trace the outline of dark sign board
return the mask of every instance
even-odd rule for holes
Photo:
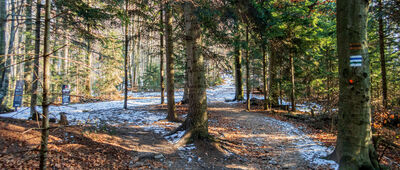
[[[14,98],[13,107],[18,108],[16,107],[21,107],[22,105],[23,92],[24,84],[24,80],[17,80],[15,89]]]
[[[62,104],[65,105],[70,103],[70,89],[69,85],[62,85]]]

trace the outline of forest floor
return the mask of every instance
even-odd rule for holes
[[[183,134],[183,132],[170,136],[164,136],[181,124],[166,121],[166,105],[156,104],[160,101],[157,93],[143,93],[131,94],[135,98],[129,101],[129,110],[122,110],[122,101],[79,104],[64,106],[52,106],[50,110],[54,118],[61,112],[65,112],[71,125],[65,126],[52,123],[50,132],[49,145],[49,167],[56,169],[86,169],[90,168],[103,169],[337,169],[338,165],[332,161],[321,159],[333,150],[335,135],[316,129],[308,124],[286,119],[278,110],[270,111],[254,110],[249,112],[243,109],[244,105],[240,102],[225,102],[225,100],[233,98],[234,92],[232,82],[228,81],[223,85],[207,90],[209,123],[209,132],[218,142],[198,142],[181,147],[174,145]],[[26,120],[29,115],[27,109],[23,108],[18,112],[0,115],[0,169],[38,169],[38,151],[40,143],[40,123]],[[177,112],[182,121],[187,115],[187,105],[177,105]],[[182,96],[181,92],[176,92],[178,102]]]

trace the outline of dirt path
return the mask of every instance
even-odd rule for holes
[[[232,104],[221,102],[211,102],[208,107],[209,115],[209,132],[220,142],[215,146],[204,146],[204,143],[197,143],[188,147],[180,149],[173,147],[172,143],[167,141],[161,137],[156,137],[159,143],[161,140],[162,145],[147,145],[148,149],[165,154],[167,160],[174,165],[168,168],[191,169],[272,169],[335,169],[335,163],[317,159],[327,148],[318,145],[309,139],[299,130],[289,123],[280,121],[269,117],[264,113],[247,112],[237,104]],[[165,112],[165,108],[158,106],[148,107],[148,111]],[[178,109],[185,113],[185,107],[179,106]],[[170,159],[171,157],[179,159]],[[331,167],[329,163],[333,163]]]
[[[308,163],[302,159],[301,155],[297,152],[296,147],[292,144],[291,137],[283,131],[284,127],[264,115],[260,113],[249,113],[242,109],[223,103],[214,103],[209,106],[209,110],[211,120],[210,125],[211,132],[222,140],[227,141],[225,144],[225,148],[236,155],[238,155],[246,160],[246,164],[249,168],[262,169],[275,169],[308,169]]]

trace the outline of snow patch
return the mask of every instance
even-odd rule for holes
[[[339,166],[335,161],[323,159],[321,158],[327,156],[331,153],[333,152],[333,148],[329,148],[324,146],[323,147],[321,142],[315,142],[307,136],[300,130],[289,123],[277,120],[272,118],[266,117],[265,116],[265,121],[270,124],[274,124],[283,128],[280,129],[287,134],[287,138],[292,140],[296,148],[298,148],[299,152],[303,158],[307,161],[312,165],[317,167],[322,166],[328,166],[332,169],[338,170]]]
[[[187,131],[178,131],[178,132],[173,134],[169,136],[165,136],[165,140],[166,139],[170,142],[174,144],[176,144],[183,136],[186,132]]]

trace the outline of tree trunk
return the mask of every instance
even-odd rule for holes
[[[235,96],[234,100],[236,101],[240,101],[243,100],[243,91],[242,72],[242,56],[240,42],[240,33],[239,26],[237,26],[237,31],[235,39],[234,55],[235,59]]]
[[[166,11],[165,15],[166,37],[166,57],[167,63],[166,61],[167,67],[166,69],[167,73],[167,84],[168,114],[167,119],[170,121],[176,121],[177,117],[175,105],[174,86],[174,63],[173,50],[172,29],[172,6],[169,4],[172,2],[168,2],[164,5],[166,5],[165,11]]]
[[[25,33],[26,36],[25,41],[25,52],[26,54],[30,54],[32,52],[33,48],[32,44],[33,34],[32,29],[33,31],[32,16],[32,11],[33,1],[31,0],[27,0],[27,4],[25,8],[26,21],[25,22],[26,26]],[[24,66],[24,71],[25,89],[25,93],[29,92],[30,87],[31,77],[32,64],[31,60],[27,60],[29,61],[25,61]],[[29,59],[33,57],[30,55],[26,55],[25,60]]]
[[[6,31],[7,23],[6,25],[7,15],[7,0],[1,0],[0,3],[0,16],[1,20],[0,35],[0,55],[6,55]],[[6,57],[0,57],[0,60],[2,64],[0,66],[0,74],[1,78],[0,87],[0,102],[1,108],[0,110],[1,112],[5,110],[5,106],[3,106],[3,101],[5,97],[6,97],[8,92],[8,88],[4,88],[4,87],[8,87],[8,77],[7,72],[9,69],[7,68],[5,63],[7,62],[8,58]]]
[[[339,169],[380,169],[374,147],[372,142],[370,92],[370,71],[369,66],[370,60],[368,55],[367,38],[367,24],[368,8],[369,2],[364,0],[337,0],[337,38],[339,62],[339,79],[340,83],[339,110],[338,132],[337,143],[335,151],[331,156],[339,162]]]
[[[136,46],[138,39],[135,34],[136,27],[135,15],[133,18],[132,24],[132,28],[131,33],[132,37],[134,37],[132,44],[132,57],[130,58],[131,60],[131,69],[130,67],[131,73],[131,81],[132,87],[136,86],[136,70],[137,66],[136,57],[138,56]],[[139,16],[136,16],[138,18],[139,20]]]
[[[295,76],[294,63],[294,59],[292,54],[290,54],[290,58],[291,72],[291,86],[292,84],[291,91],[291,99],[292,111],[296,111],[295,95]]]
[[[193,12],[194,5],[190,2],[185,2],[184,9],[186,40],[186,53],[188,57],[189,77],[189,112],[187,118],[183,124],[183,126],[187,131],[183,138],[182,142],[186,143],[190,139],[201,139],[208,138],[208,126],[207,107],[206,84],[205,75],[204,58],[201,53],[201,30],[200,25],[196,17]]]
[[[127,107],[128,89],[128,53],[129,43],[129,39],[128,34],[129,36],[128,29],[128,25],[129,23],[127,19],[126,19],[124,24],[125,30],[124,28],[125,35],[125,39],[124,56],[124,92],[124,109],[125,109],[129,108]],[[128,15],[128,0],[125,0],[125,14]]]
[[[265,47],[265,46],[262,42],[262,48],[261,46],[263,58],[263,86],[264,102],[264,110],[267,110],[268,108],[268,90],[267,73],[267,57]]]
[[[249,49],[248,51],[249,46],[248,43],[249,45],[249,35],[248,35],[249,33],[248,26],[246,26],[246,45],[245,49],[246,53],[245,56],[246,54],[246,101],[247,99],[246,104],[246,109],[249,110],[251,109],[250,104],[250,89],[251,89],[249,81],[250,77],[250,71],[249,64],[250,66],[249,59]]]
[[[0,31],[0,55],[6,55],[6,43],[7,45],[6,39],[7,19],[7,0],[1,0],[0,3],[0,15],[1,21],[0,19],[1,24]],[[3,80],[4,79],[5,79],[7,68],[5,67],[6,57],[1,57],[0,60],[2,64],[0,66],[0,74],[2,82],[1,80],[0,84],[0,105],[2,105],[4,99],[7,95],[8,90],[4,90],[4,88],[3,87],[7,85],[8,87],[8,82],[6,85]],[[3,106],[0,110],[3,111],[4,111],[4,107]]]
[[[381,68],[382,80],[382,85],[383,105],[385,109],[387,108],[388,104],[387,86],[386,71],[385,49],[384,38],[384,32],[383,13],[383,9],[382,0],[378,0],[379,11],[378,16],[379,14],[379,20],[378,18],[379,24],[379,37],[380,55]]]
[[[184,91],[183,97],[181,103],[183,104],[187,104],[189,101],[189,76],[188,71],[189,73],[188,66],[187,62],[189,61],[186,55],[185,71],[184,78],[185,78]]]
[[[92,73],[91,69],[92,65],[92,54],[91,49],[92,43],[90,38],[89,38],[85,41],[87,41],[87,45],[86,54],[87,64],[89,67],[85,82],[85,90],[86,96],[91,96],[92,94],[92,82],[91,77]],[[87,25],[87,30],[89,34],[91,33],[91,29],[90,25]],[[92,0],[87,0],[87,5],[89,5],[90,7],[91,1]]]
[[[42,130],[41,147],[40,150],[40,163],[39,168],[42,170],[46,169],[46,164],[48,148],[47,146],[48,142],[49,130],[49,105],[50,101],[48,100],[49,80],[50,69],[49,64],[50,55],[49,51],[50,31],[50,16],[51,4],[50,0],[46,0],[45,9],[45,21],[44,42],[43,63],[43,100],[42,105],[43,109]]]
[[[41,18],[40,14],[41,8],[41,0],[37,0],[35,26],[35,56],[33,64],[32,82],[31,93],[31,99],[30,110],[31,118],[34,120],[38,120],[39,116],[39,115],[36,110],[37,100],[37,91],[39,79],[39,68],[40,48],[40,32]]]
[[[276,107],[279,103],[279,84],[277,80],[278,78],[278,73],[277,68],[278,63],[277,58],[277,51],[272,46],[268,49],[271,49],[271,54],[269,59],[270,63],[269,66],[270,84],[269,92],[270,98],[270,104],[272,107]],[[273,44],[273,42],[270,43]]]
[[[162,104],[166,103],[164,101],[165,85],[164,80],[164,37],[163,30],[164,32],[163,16],[164,18],[163,11],[164,13],[163,6],[163,2],[164,1],[160,0],[160,86],[161,100],[161,104]]]

